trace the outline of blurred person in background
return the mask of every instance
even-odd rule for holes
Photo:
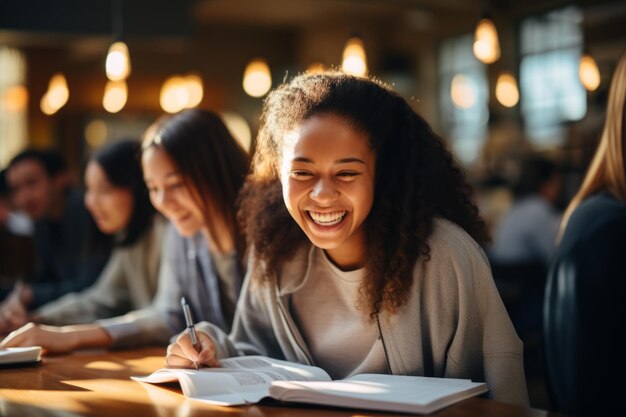
[[[493,244],[488,250],[488,254],[491,261],[498,264],[526,264],[537,263],[547,266],[556,249],[556,238],[561,215],[557,208],[561,185],[561,176],[557,165],[548,159],[538,156],[532,156],[524,159],[521,164],[519,176],[512,189],[514,200],[510,209],[505,215],[495,230]]]
[[[84,177],[86,187],[85,204],[94,220],[90,244],[97,245],[110,239],[114,240],[114,248],[110,259],[98,280],[93,286],[79,293],[70,293],[37,309],[29,318],[38,323],[68,325],[63,327],[57,327],[29,324],[17,332],[32,343],[54,351],[89,346],[106,346],[125,336],[118,329],[124,329],[127,322],[134,320],[132,315],[116,317],[151,305],[157,289],[157,280],[161,257],[162,240],[166,229],[166,221],[156,214],[151,204],[144,184],[140,161],[140,142],[131,140],[124,140],[107,145],[96,153],[87,164]]]
[[[244,272],[243,265],[244,241],[235,219],[237,195],[249,170],[249,156],[230,134],[219,116],[209,111],[193,109],[158,121],[145,132],[142,154],[143,174],[153,206],[171,222],[165,233],[156,295],[151,305],[118,318],[102,320],[90,325],[54,327],[29,324],[13,332],[1,343],[0,347],[43,345],[48,352],[65,352],[82,347],[124,347],[151,344],[166,344],[170,337],[186,327],[180,300],[183,295],[189,303],[195,319],[210,321],[226,331],[230,329]]]
[[[34,243],[32,237],[32,223],[23,215],[15,211],[13,205],[10,200],[10,196],[8,186],[6,182],[6,170],[0,170],[0,299],[4,299],[18,280],[24,279],[27,274],[31,272],[35,263]]]
[[[90,217],[83,204],[83,194],[80,190],[70,187],[64,162],[58,154],[50,151],[29,150],[21,152],[12,159],[7,170],[7,180],[13,201],[17,209],[22,210],[34,223],[34,239],[36,248],[37,264],[34,271],[22,282],[18,282],[0,305],[0,334],[15,327],[15,323],[23,322],[29,310],[36,308],[69,292],[81,290],[93,284],[101,272],[109,257],[110,245],[104,245],[96,250],[88,250],[85,244]]]
[[[623,53],[615,70],[609,93],[605,123],[597,149],[581,186],[567,208],[561,226],[562,238],[549,270],[544,309],[544,332],[546,344],[546,357],[553,397],[558,411],[572,415],[623,415],[626,410],[623,396],[626,391],[626,363],[623,324],[626,317],[626,278],[626,128],[626,53]]]

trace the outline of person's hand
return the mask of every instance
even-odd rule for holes
[[[62,327],[41,325],[29,323],[24,326],[10,333],[0,344],[0,348],[26,346],[41,346],[45,353],[63,353],[71,351],[75,348],[74,338],[71,332],[65,332]]]
[[[23,301],[23,295],[24,289],[22,283],[17,283],[12,291],[0,305],[0,334],[5,334],[25,324],[29,321],[28,311]]]
[[[200,366],[219,367],[219,362],[216,358],[216,348],[211,338],[205,333],[197,330],[196,334],[201,348],[200,352],[196,352],[193,346],[188,332],[184,332],[179,335],[175,342],[169,345],[167,349],[166,366],[174,368],[194,368],[196,363]]]

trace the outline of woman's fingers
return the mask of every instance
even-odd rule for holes
[[[183,333],[177,338],[176,342],[169,345],[167,351],[166,362],[167,366],[174,367],[179,367],[194,368],[195,364],[213,367],[219,366],[219,363],[215,357],[216,351],[214,344],[209,336],[202,332],[197,332],[199,343],[201,348],[200,352],[196,351],[192,343],[188,333]]]
[[[167,367],[186,368],[193,368],[193,361],[188,358],[183,352],[181,346],[176,342],[169,345],[167,349],[166,362]]]
[[[36,325],[33,323],[29,323],[18,329],[13,331],[0,343],[0,347],[4,348],[6,347],[10,347],[29,346],[34,345],[34,341],[32,337],[36,330]]]

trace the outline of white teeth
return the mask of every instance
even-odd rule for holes
[[[331,226],[337,224],[342,221],[348,211],[338,211],[330,213],[323,213],[308,211],[310,216],[315,223],[324,226]]]

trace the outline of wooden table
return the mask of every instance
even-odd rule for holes
[[[164,348],[144,348],[135,350],[119,351],[82,351],[69,355],[45,357],[42,365],[35,367],[0,369],[0,416],[52,416],[161,417],[230,416],[271,417],[296,416],[308,417],[319,416],[328,417],[371,416],[384,417],[392,414],[356,410],[286,405],[276,403],[239,407],[221,407],[208,405],[185,398],[179,389],[135,382],[128,378],[132,375],[142,375],[150,373],[164,365]],[[472,398],[456,404],[435,414],[438,417],[534,417],[554,415],[543,411],[514,406],[479,398]]]

